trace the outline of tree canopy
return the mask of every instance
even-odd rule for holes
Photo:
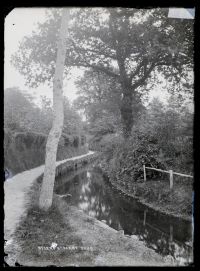
[[[65,72],[67,73],[70,67],[76,66],[85,68],[108,76],[120,84],[122,97],[120,105],[120,113],[125,136],[129,136],[133,125],[133,114],[132,105],[135,97],[140,97],[147,89],[147,83],[152,83],[156,84],[158,78],[158,74],[161,73],[172,81],[174,86],[184,78],[188,78],[188,70],[191,70],[193,66],[193,21],[189,20],[180,20],[172,19],[167,17],[167,9],[160,8],[156,9],[111,8],[76,8],[72,10],[72,19],[69,28],[70,36],[68,40]],[[31,36],[25,37],[20,46],[19,50],[13,57],[12,62],[15,66],[25,77],[28,84],[32,86],[36,86],[45,81],[51,82],[55,68],[57,31],[60,20],[60,9],[50,9],[47,15],[47,19],[44,24],[39,24],[38,31],[33,32]]]
[[[145,79],[155,67],[160,69],[164,65],[163,71],[167,71],[166,67],[175,69],[180,71],[184,64],[191,67],[193,59],[193,22],[186,20],[175,20],[167,17],[167,9],[155,9],[149,10],[125,8],[78,8],[73,10],[70,32],[70,42],[68,46],[68,57],[66,57],[66,66],[82,66],[103,72],[115,78],[120,78],[120,71],[119,62],[122,62],[125,69],[126,75],[135,87],[140,86]],[[25,77],[28,84],[38,84],[50,79],[54,73],[56,54],[56,38],[58,34],[58,26],[60,22],[60,9],[50,9],[47,13],[47,20],[43,23],[38,25],[38,31],[33,32],[22,41],[18,52],[13,57],[13,63],[16,67]],[[179,77],[184,74],[178,73]]]

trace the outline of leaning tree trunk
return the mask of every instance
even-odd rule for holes
[[[57,55],[55,73],[53,83],[53,108],[54,114],[52,127],[48,136],[46,147],[45,167],[44,171],[44,175],[41,189],[39,201],[39,207],[44,210],[48,210],[52,204],[54,184],[55,179],[56,167],[56,159],[59,139],[60,139],[62,133],[64,117],[63,106],[63,79],[64,67],[66,51],[68,31],[69,13],[69,9],[63,9],[62,14],[61,24],[57,50]]]

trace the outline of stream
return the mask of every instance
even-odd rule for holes
[[[61,195],[71,194],[64,198],[68,203],[81,209],[90,216],[102,221],[111,227],[117,230],[124,230],[124,234],[133,236],[131,237],[140,240],[147,246],[163,256],[171,255],[177,264],[184,265],[193,262],[192,233],[192,223],[181,219],[168,216],[155,211],[143,205],[136,200],[127,198],[123,195],[113,189],[107,179],[102,173],[101,170],[91,165],[56,178],[55,193]]]

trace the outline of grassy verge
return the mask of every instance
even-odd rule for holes
[[[169,185],[169,181],[162,180],[160,181],[150,181],[145,184],[141,183],[136,186],[136,195],[142,199],[142,202],[148,204],[158,210],[172,215],[178,217],[188,220],[192,220],[192,185],[186,182],[182,182],[177,180],[174,185],[172,190],[170,190]]]
[[[123,183],[119,183],[111,179],[111,184],[126,195],[136,198],[142,203],[151,208],[155,210],[172,216],[181,218],[190,221],[192,220],[192,185],[185,182],[177,181],[174,185],[172,190],[170,190],[169,185],[169,181],[163,180],[159,180],[147,181],[146,183],[142,182],[137,183],[133,182],[128,185],[124,185]]]
[[[109,161],[105,162],[103,155],[96,162],[96,166],[99,166],[103,171],[106,174],[104,175],[109,177],[108,181],[112,184],[113,188],[114,188],[126,195],[130,197],[137,198],[140,202],[153,209],[158,211],[172,216],[177,217],[190,221],[192,220],[192,199],[193,183],[190,179],[177,176],[174,176],[174,185],[172,190],[170,190],[169,183],[169,179],[160,179],[154,180],[148,179],[144,184],[144,181],[137,181],[133,180],[131,176],[126,181],[120,181],[115,178],[111,171],[109,167]]]
[[[18,262],[23,265],[29,265],[33,266],[37,265],[39,266],[56,265],[60,266],[65,265],[72,265],[77,262],[77,258],[81,255],[83,264],[87,264],[90,259],[91,255],[87,253],[83,253],[79,250],[77,251],[66,249],[68,250],[42,250],[38,247],[50,247],[53,242],[59,244],[60,247],[82,246],[81,238],[77,236],[75,231],[73,230],[68,221],[66,217],[64,221],[58,208],[55,199],[53,206],[46,212],[41,211],[38,207],[39,191],[41,181],[41,177],[33,186],[29,192],[29,195],[26,195],[30,198],[27,215],[24,219],[20,224],[16,231],[15,235],[16,241],[20,243],[21,249],[21,253],[19,257]]]

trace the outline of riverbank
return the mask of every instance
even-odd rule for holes
[[[186,220],[192,222],[192,193],[185,193],[185,188],[182,186],[175,185],[174,190],[170,191],[166,186],[167,186],[166,182],[162,183],[162,181],[150,181],[146,184],[140,183],[133,186],[134,191],[132,193],[128,188],[120,187],[116,183],[112,182],[111,184],[126,196],[136,199],[144,205],[161,213]]]
[[[111,174],[107,164],[104,163],[99,160],[95,164],[102,169],[106,176],[108,176],[107,180],[111,184],[113,188],[117,189],[119,193],[121,193],[128,197],[136,199],[141,203],[148,207],[153,209],[158,212],[188,221],[192,222],[192,190],[193,192],[192,182],[187,180],[182,180],[177,177],[174,181],[174,185],[173,190],[170,190],[169,185],[169,180],[149,180],[144,183],[143,181],[137,182],[131,180],[131,176],[127,184],[123,182],[120,182]]]
[[[77,208],[73,206],[68,205],[65,200],[57,195],[54,195],[53,206],[48,212],[42,212],[37,206],[41,181],[41,177],[34,184],[28,194],[29,199],[27,216],[22,220],[15,233],[15,242],[20,244],[21,250],[18,256],[18,263],[24,266],[102,266],[169,266],[174,264],[170,257],[163,257],[145,246],[143,242],[129,236],[124,236],[121,231],[118,232],[105,224],[89,216]]]

